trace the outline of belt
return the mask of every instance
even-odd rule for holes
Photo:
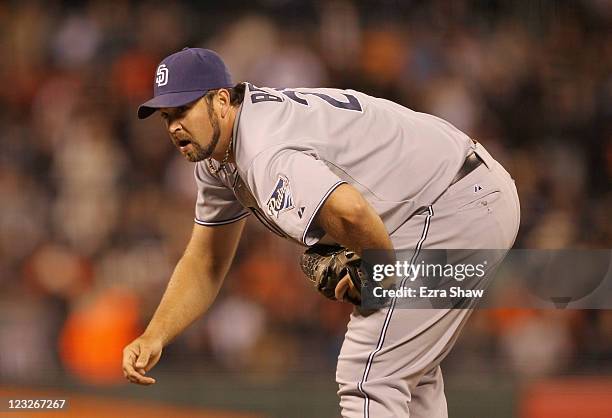
[[[473,171],[482,164],[484,163],[482,159],[475,153],[471,153],[471,154],[467,156],[463,164],[456,175],[453,179],[450,185],[452,185],[456,183]]]

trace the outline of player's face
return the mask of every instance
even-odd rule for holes
[[[160,109],[160,114],[165,123],[172,142],[187,159],[192,162],[196,162],[211,157],[219,141],[220,135],[219,119],[213,109],[212,105],[204,97],[184,106],[173,108],[164,108]]]

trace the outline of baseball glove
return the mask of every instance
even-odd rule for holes
[[[318,244],[308,249],[301,257],[300,262],[300,266],[303,272],[313,284],[316,289],[326,297],[332,300],[336,300],[335,295],[335,290],[340,280],[348,274],[355,288],[360,292],[364,283],[365,274],[361,267],[361,258],[354,252],[340,246],[333,246]],[[362,299],[349,295],[350,292],[346,292],[345,299],[350,302],[356,305],[360,305]]]

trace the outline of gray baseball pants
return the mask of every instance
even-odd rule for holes
[[[467,309],[401,309],[384,308],[371,314],[363,314],[356,308],[352,314],[338,360],[336,378],[338,385],[342,418],[439,418],[448,417],[447,407],[440,363],[452,347],[472,310]],[[514,244],[520,221],[520,210],[518,196],[513,180],[503,167],[478,143],[473,148],[484,163],[448,189],[421,214],[415,215],[390,235],[395,249],[508,249]]]

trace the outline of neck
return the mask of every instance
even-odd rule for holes
[[[220,137],[216,152],[211,157],[221,163],[234,162],[234,157],[232,147],[234,122],[238,108],[230,107],[226,116],[222,119],[220,119]]]

